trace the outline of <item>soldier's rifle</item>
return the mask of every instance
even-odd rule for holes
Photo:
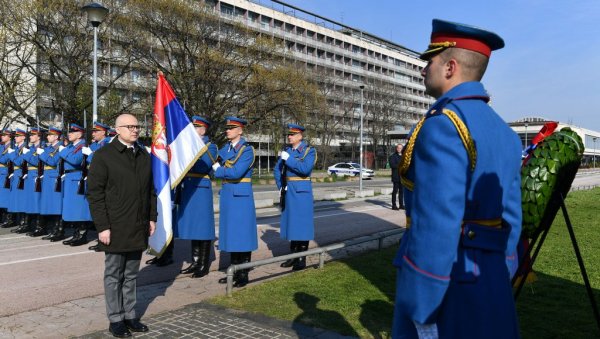
[[[10,189],[11,184],[10,186],[11,178],[13,177],[14,173],[14,164],[12,160],[9,160],[7,163],[7,175],[4,182],[4,188],[6,189]]]
[[[58,175],[55,181],[55,185],[54,190],[56,192],[62,192],[62,181],[65,175],[65,168],[64,159],[60,158],[57,165]],[[66,134],[66,130],[64,124],[64,112],[62,112],[61,115],[61,127],[62,129],[61,134],[61,138],[59,138],[59,148],[62,143],[64,138]]]
[[[281,211],[284,211],[286,206],[287,181],[287,168],[286,161],[282,159],[281,180],[280,201],[280,207]]]
[[[34,182],[34,191],[38,193],[42,191],[42,179],[44,175],[44,162],[39,159],[39,155],[35,155],[38,157],[37,171],[37,175]],[[39,127],[39,119],[38,122],[38,134],[40,137],[39,147],[42,147],[43,143],[42,141],[43,139],[43,135]]]

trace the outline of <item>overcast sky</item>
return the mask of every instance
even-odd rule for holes
[[[493,53],[486,75],[482,81],[492,97],[492,105],[505,120],[512,121],[525,117],[534,116],[571,123],[578,126],[600,131],[600,100],[594,101],[600,95],[600,0],[553,1],[549,0],[507,0],[489,1],[457,0],[453,1],[385,0],[283,0],[288,3],[389,40],[419,52],[426,49],[431,31],[431,20],[435,18],[471,24],[494,31],[505,40],[506,47]],[[261,0],[264,5],[272,5],[268,0]]]

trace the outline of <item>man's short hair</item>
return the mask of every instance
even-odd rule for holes
[[[462,76],[468,81],[481,81],[486,70],[489,60],[489,58],[480,53],[460,48],[449,48],[440,53],[440,55],[444,62],[454,59],[462,66]]]

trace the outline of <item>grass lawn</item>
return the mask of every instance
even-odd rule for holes
[[[379,252],[373,252],[343,261],[328,263],[323,270],[310,269],[234,293],[232,298],[222,297],[211,299],[213,303],[232,308],[255,312],[280,319],[291,320],[308,325],[364,338],[386,338],[390,334],[393,309],[395,271],[391,265],[396,248],[390,248]],[[526,285],[519,298],[517,305],[523,338],[596,338],[600,337],[563,218],[559,212],[534,267],[539,279],[534,284]],[[589,191],[581,191],[570,194],[567,200],[567,206],[597,301],[600,300],[600,219],[596,217],[600,200],[600,188]]]

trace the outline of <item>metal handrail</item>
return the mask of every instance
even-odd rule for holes
[[[325,260],[325,254],[330,251],[344,248],[371,241],[378,240],[378,250],[381,250],[383,243],[383,239],[391,236],[404,233],[405,229],[393,229],[390,230],[378,232],[368,236],[364,236],[354,239],[321,247],[315,248],[302,252],[291,253],[286,255],[274,257],[246,263],[231,265],[227,268],[226,273],[227,284],[226,285],[226,293],[228,297],[232,297],[233,281],[233,276],[235,272],[239,270],[248,269],[256,267],[306,256],[318,254],[319,256],[319,264],[318,268],[323,268]]]

